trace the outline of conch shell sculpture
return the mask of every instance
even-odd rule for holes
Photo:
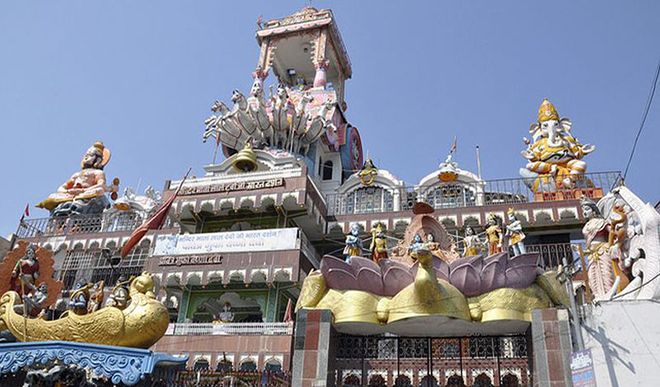
[[[47,321],[39,318],[27,319],[14,312],[14,305],[18,303],[20,299],[18,294],[12,291],[6,292],[0,300],[0,330],[9,330],[19,341],[40,341],[55,340],[81,342],[96,344],[142,348],[148,348],[158,341],[165,333],[169,322],[169,317],[166,307],[156,299],[152,291],[154,285],[152,276],[148,273],[144,273],[131,281],[130,290],[131,301],[127,308],[123,310],[113,307],[106,307],[87,315],[78,315],[71,313],[57,320]]]

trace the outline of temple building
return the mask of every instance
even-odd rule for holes
[[[54,278],[61,288],[45,308],[52,319],[76,310],[81,288],[97,286],[121,305],[123,283],[147,271],[153,280],[153,297],[166,307],[169,323],[163,335],[149,349],[187,358],[186,369],[170,373],[165,385],[214,385],[375,386],[555,386],[571,384],[571,355],[586,349],[579,322],[592,299],[607,301],[626,293],[642,300],[639,290],[625,291],[648,280],[639,274],[653,265],[633,270],[640,261],[649,261],[653,243],[635,253],[628,241],[649,241],[647,227],[655,217],[622,183],[618,172],[587,172],[585,159],[596,147],[580,143],[572,134],[570,120],[560,117],[551,101],[540,101],[539,112],[530,112],[533,123],[521,161],[520,177],[484,181],[480,172],[463,169],[453,158],[455,145],[445,159],[418,182],[407,183],[364,156],[361,133],[347,114],[346,87],[353,74],[350,59],[331,10],[306,7],[292,15],[260,23],[256,35],[258,54],[250,91],[220,90],[230,102],[214,101],[202,135],[226,156],[222,161],[204,167],[204,176],[171,176],[161,192],[148,186],[144,193],[122,188],[119,179],[109,180],[103,169],[110,159],[109,144],[95,143],[84,155],[80,170],[40,204],[50,216],[21,219],[13,243],[27,252],[26,241],[52,253]],[[570,305],[576,294],[578,307]]]

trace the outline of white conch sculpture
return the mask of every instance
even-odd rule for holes
[[[583,210],[589,219],[582,230],[587,244],[588,266],[587,270],[589,286],[593,293],[595,301],[622,299],[660,299],[660,214],[649,204],[645,203],[624,185],[614,189],[599,201],[597,205],[587,199],[583,199]],[[625,271],[632,275],[632,280],[628,283],[628,277]]]
[[[627,234],[621,251],[625,265],[631,268],[633,279],[626,288],[621,291],[622,299],[660,299],[660,215],[653,206],[644,202],[624,185],[611,191],[614,196],[625,203],[629,209],[626,230]]]

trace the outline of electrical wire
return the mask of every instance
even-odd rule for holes
[[[625,293],[619,294],[611,298],[611,301],[614,300],[624,297],[639,290],[643,287],[660,277],[660,273],[658,273],[648,281],[644,282],[637,287]]]
[[[660,73],[660,60],[659,60],[649,95],[644,112],[642,116],[642,120],[636,135],[626,167],[623,176],[624,182],[626,177],[634,155],[638,141],[645,124],[655,93]]]

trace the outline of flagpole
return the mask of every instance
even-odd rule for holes
[[[482,176],[481,173],[481,167],[480,152],[480,148],[478,144],[476,147],[476,156],[478,177],[481,181]]]

